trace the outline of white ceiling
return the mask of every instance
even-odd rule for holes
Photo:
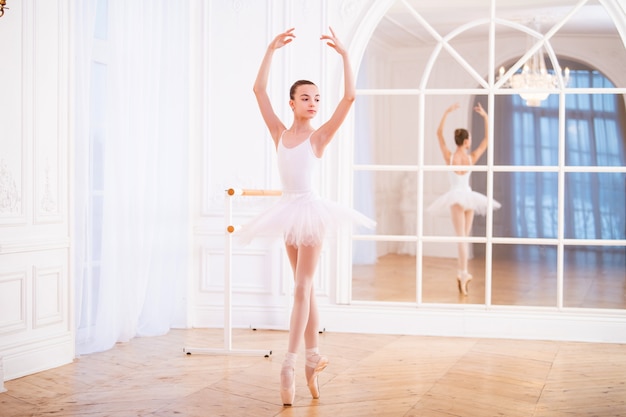
[[[443,0],[426,2],[422,0],[398,0],[387,12],[380,22],[372,38],[390,47],[412,47],[434,43],[434,38],[413,13],[420,15],[439,35],[444,36],[464,25],[482,19],[488,19],[491,14],[491,0]],[[495,17],[530,26],[536,25],[532,20],[540,22],[539,32],[545,33],[553,26],[561,21],[573,12],[557,33],[561,35],[571,33],[595,35],[618,34],[615,26],[605,9],[596,1],[588,1],[580,10],[574,11],[579,0],[496,0]],[[485,24],[466,32],[462,36],[488,36],[489,26]],[[499,35],[508,32],[521,32],[503,25],[496,25],[496,30]],[[415,11],[409,10],[407,5]]]

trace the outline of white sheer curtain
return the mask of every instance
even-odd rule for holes
[[[77,82],[75,226],[76,324],[80,327],[77,339],[77,353],[82,354],[110,349],[116,342],[126,341],[134,337],[164,334],[171,328],[177,310],[184,302],[187,275],[188,237],[187,172],[188,150],[188,3],[159,0],[98,0],[106,5],[107,23],[105,75],[100,98],[96,88],[89,89],[89,81]],[[77,7],[76,25],[77,81],[92,74],[93,10],[91,6]],[[96,120],[101,114],[93,115],[94,109],[104,112],[101,119],[104,126],[84,126],[86,120]],[[94,141],[94,132],[100,132],[101,139]],[[94,191],[98,182],[102,189]],[[98,1],[83,2],[92,5]]]
[[[75,118],[74,133],[74,182],[73,205],[74,227],[72,235],[72,242],[74,266],[76,327],[80,327],[80,322],[87,321],[88,304],[83,294],[90,290],[89,279],[89,254],[90,240],[88,227],[90,210],[89,204],[90,140],[90,114],[91,68],[93,53],[93,43],[97,4],[98,0],[84,0],[75,3],[74,28],[73,35],[75,42],[75,69],[74,74],[75,96],[74,114]]]

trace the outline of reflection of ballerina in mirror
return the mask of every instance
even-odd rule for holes
[[[450,210],[453,224],[457,236],[464,237],[470,236],[474,214],[485,215],[487,210],[488,200],[487,196],[472,190],[470,186],[470,171],[459,170],[449,172],[451,186],[450,190],[438,198],[428,207],[428,211],[432,213]],[[484,137],[477,148],[470,152],[471,142],[471,137],[466,129],[460,128],[455,129],[454,135],[457,148],[454,153],[449,150],[445,143],[443,132],[444,125],[448,114],[460,107],[457,102],[446,109],[437,130],[438,140],[443,157],[450,165],[461,166],[470,166],[482,156],[488,146],[488,116],[479,102],[473,109],[483,118],[485,130]],[[458,269],[457,278],[459,290],[463,295],[467,295],[468,284],[472,277],[468,270],[468,242],[458,242]],[[497,209],[501,207],[500,203],[493,199],[493,208]]]

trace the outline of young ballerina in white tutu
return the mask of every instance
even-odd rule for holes
[[[318,347],[319,317],[313,284],[314,275],[325,235],[334,230],[344,221],[374,227],[373,221],[357,211],[320,197],[313,188],[321,157],[347,115],[355,99],[355,85],[347,52],[332,30],[320,38],[338,53],[343,60],[344,94],[329,120],[316,129],[310,124],[319,109],[320,95],[317,86],[310,81],[300,80],[291,86],[289,103],[293,113],[293,122],[288,129],[274,112],[266,90],[272,58],[275,51],[293,41],[295,37],[293,28],[276,36],[269,45],[260,67],[254,86],[254,92],[263,118],[268,128],[277,151],[277,162],[282,185],[282,195],[276,204],[241,229],[240,235],[245,241],[256,237],[280,234],[284,239],[287,253],[294,275],[294,299],[290,322],[288,349],[281,369],[280,380],[281,399],[284,405],[292,405],[295,397],[295,364],[302,338],[305,344],[305,372],[306,382],[313,398],[319,398],[318,374],[328,365],[328,358],[319,354]]]
[[[472,190],[470,186],[470,171],[460,169],[449,173],[451,186],[450,190],[438,198],[426,209],[432,213],[450,210],[454,228],[457,236],[464,237],[470,236],[474,214],[485,215],[487,210],[488,198],[484,195]],[[454,133],[455,143],[457,147],[453,154],[446,145],[443,131],[447,115],[458,108],[460,104],[456,103],[446,109],[438,126],[437,133],[439,144],[444,160],[451,165],[460,166],[471,166],[481,157],[487,148],[488,142],[488,115],[479,102],[473,109],[484,119],[484,137],[475,151],[470,151],[471,145],[471,137],[466,129],[457,128]],[[473,276],[468,272],[468,242],[458,242],[458,265],[457,280],[459,291],[464,295],[468,295],[468,286]],[[494,200],[492,208],[497,209],[501,207],[500,203]]]

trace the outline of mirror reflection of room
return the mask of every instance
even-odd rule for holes
[[[599,2],[589,2],[571,14],[577,3],[547,5],[540,10],[495,8],[498,22],[490,32],[488,8],[469,11],[453,25],[426,6],[398,1],[382,18],[367,47],[357,75],[359,94],[355,108],[354,191],[355,207],[374,214],[379,225],[375,236],[355,236],[353,246],[352,299],[361,301],[561,307],[620,308],[626,307],[626,210],[626,136],[624,95],[610,90],[626,84],[625,77],[613,69],[616,61],[626,66],[626,54],[615,26]],[[469,169],[471,190],[491,201],[488,209],[473,217],[469,235],[460,238],[451,211],[432,212],[429,207],[450,189],[450,176],[454,172],[442,155],[437,134],[441,118],[452,105],[443,130],[446,147],[455,152],[454,130],[466,128],[472,140],[468,154],[478,147],[485,133],[484,117],[475,108],[480,105],[488,116],[488,146]],[[535,88],[554,89],[548,94],[523,94],[518,91],[531,77],[533,73],[544,80]],[[609,60],[595,49],[589,37],[604,38],[603,47],[615,52]],[[460,247],[466,247],[467,267],[459,262]],[[460,278],[463,271],[472,276],[467,285]]]

